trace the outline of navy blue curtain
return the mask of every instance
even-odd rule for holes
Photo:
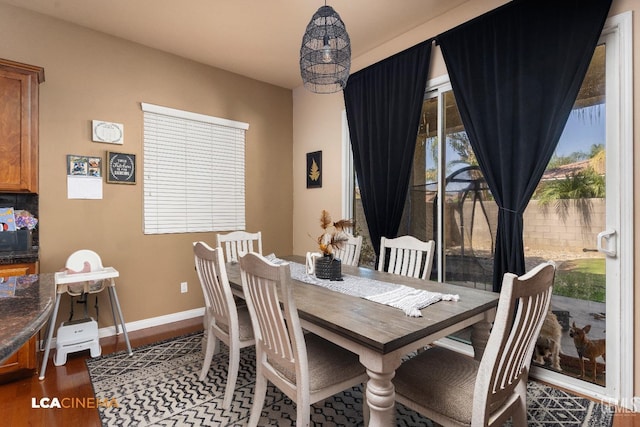
[[[499,207],[493,277],[493,291],[500,292],[503,274],[508,271],[519,275],[525,272],[523,241],[523,213],[556,147],[580,88],[610,8],[611,0],[514,0],[514,1],[438,36],[437,40],[441,48],[464,125],[484,176]]]
[[[420,117],[430,60],[432,40],[428,40],[351,75],[343,92],[356,174],[365,216],[374,250],[379,255],[380,237],[396,237],[399,228],[409,184]]]

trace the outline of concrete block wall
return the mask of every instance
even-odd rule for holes
[[[524,214],[524,241],[526,250],[543,251],[558,251],[572,253],[584,253],[582,249],[595,249],[597,234],[605,228],[605,199],[581,199],[579,203],[574,200],[567,200],[562,209],[557,209],[555,205],[541,206],[537,200],[531,200]],[[485,217],[479,203],[476,202],[472,225],[470,220],[472,216],[473,201],[465,201],[462,210],[464,229],[464,244],[468,249],[472,246],[474,250],[491,250],[497,224],[498,207],[493,201],[485,201],[484,205],[489,221]],[[460,229],[461,219],[459,205],[449,200],[445,207],[445,226],[447,230],[445,235],[449,246],[459,246],[462,242]],[[432,202],[426,202],[425,207],[418,212],[425,217],[421,221],[411,220],[414,228],[418,223],[424,228],[418,237],[427,240],[433,238],[433,209]],[[364,218],[360,199],[356,203],[357,218]],[[359,227],[358,232],[366,236],[368,231]],[[473,243],[470,239],[471,230],[473,230]]]

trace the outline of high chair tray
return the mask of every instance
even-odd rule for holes
[[[55,284],[62,284],[75,283],[94,280],[99,280],[111,278],[119,277],[119,272],[112,267],[106,267],[101,270],[99,270],[83,273],[78,273],[56,272],[54,280],[55,280]]]

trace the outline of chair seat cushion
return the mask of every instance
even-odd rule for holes
[[[239,331],[239,341],[245,341],[252,340],[254,337],[250,314],[246,305],[242,305],[237,307]],[[229,327],[227,323],[221,319],[217,321],[216,325],[224,334],[229,335]],[[203,322],[205,329],[208,327],[208,318],[213,318],[213,314],[209,314],[205,316]]]
[[[314,334],[306,334],[305,337],[309,367],[310,389],[312,393],[317,390],[322,389],[349,379],[362,375],[366,373],[365,367],[361,364],[357,355]]]
[[[472,358],[453,351],[438,347],[434,347],[419,354],[401,365],[396,372],[393,382],[398,395],[416,403],[426,409],[443,415],[456,421],[461,424],[470,424],[472,413],[475,382],[480,363]]]
[[[360,363],[357,355],[322,338],[312,333],[305,333],[305,339],[309,371],[309,383],[311,393],[340,383],[366,373],[364,366]],[[292,369],[286,368],[277,361],[269,359],[278,373],[290,382],[296,383],[296,374]]]

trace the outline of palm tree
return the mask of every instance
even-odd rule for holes
[[[591,149],[588,167],[578,171],[567,174],[564,179],[542,182],[539,186],[534,196],[543,207],[554,203],[557,214],[565,221],[570,205],[574,203],[582,213],[584,225],[590,225],[591,215],[591,198],[605,198],[605,178],[603,173],[605,152],[603,145],[594,145]]]

